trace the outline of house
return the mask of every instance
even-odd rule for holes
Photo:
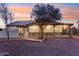
[[[34,37],[32,38],[37,37],[41,36],[40,35],[40,29],[37,23],[33,21],[16,21],[11,23],[7,26],[12,27],[17,27],[19,32],[19,36],[22,37],[26,37],[24,38],[28,37],[32,37],[30,38]],[[53,36],[51,37],[56,36],[61,36],[65,34],[63,33],[66,29],[67,31],[65,35],[70,35],[68,36],[72,35],[70,33],[70,27],[74,24],[72,23],[61,23],[63,22],[59,23],[57,22],[55,23],[48,23],[49,24],[46,23],[44,24],[47,24],[47,27],[45,28],[43,32],[45,32],[42,34],[46,37],[49,36]]]

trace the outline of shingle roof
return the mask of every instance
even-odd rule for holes
[[[32,21],[17,21],[10,23],[9,26],[28,26],[34,22]]]

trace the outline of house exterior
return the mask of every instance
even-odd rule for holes
[[[35,38],[40,36],[40,29],[38,25],[33,21],[16,21],[14,22],[9,24],[8,26],[11,27],[17,27],[19,32],[19,34],[18,32],[19,37],[23,37],[27,38],[28,37]],[[43,32],[43,34],[45,37],[50,36],[52,37],[57,36],[67,35],[70,36],[71,35],[70,31],[70,27],[74,24],[70,23],[49,23],[46,27]],[[66,33],[65,34],[65,32],[66,32]]]

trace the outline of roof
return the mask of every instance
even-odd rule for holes
[[[32,21],[16,21],[11,23],[7,26],[28,26],[34,22]]]
[[[68,23],[56,22],[48,22],[46,23],[35,23],[33,24],[38,24],[49,25],[73,25],[73,23]]]
[[[37,23],[33,21],[16,21],[11,23],[7,26],[29,26],[34,24],[35,25],[41,24],[45,25],[49,25],[47,24],[52,25],[63,25],[61,24],[68,25],[73,25],[73,23],[63,23],[59,22],[61,23],[57,22],[53,22],[41,23]]]
[[[74,19],[76,20],[64,19],[62,19],[61,22],[66,23],[73,23],[73,24],[77,22],[79,20]]]

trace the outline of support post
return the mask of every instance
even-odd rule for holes
[[[27,31],[27,37],[29,37],[29,32],[30,34],[29,28],[28,26]]]
[[[54,38],[55,36],[55,26],[57,25],[54,25]]]
[[[63,38],[63,32],[64,28],[62,23],[62,33],[61,34]]]
[[[69,25],[69,37],[71,38],[72,37],[71,34],[71,30],[70,29],[71,25]]]

